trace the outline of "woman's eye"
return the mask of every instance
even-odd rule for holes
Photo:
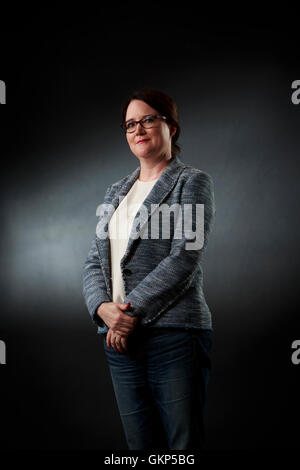
[[[133,126],[134,124],[135,123],[131,122],[127,124],[127,128],[129,128]]]
[[[151,117],[148,117],[144,119],[144,122],[149,123],[151,123],[155,120]]]

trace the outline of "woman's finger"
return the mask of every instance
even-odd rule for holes
[[[117,339],[120,343],[124,352],[125,351],[127,350],[127,339],[128,335],[125,335],[120,332],[120,330],[116,330],[118,331],[114,331],[113,333]]]
[[[122,353],[123,351],[124,353],[122,344],[121,340],[121,337],[119,336],[115,336],[114,344],[115,344],[116,351]]]
[[[107,333],[106,340],[107,343],[107,347],[110,348],[111,346],[111,330],[109,329]]]
[[[123,335],[119,330],[117,331],[112,330],[114,329],[109,328],[109,329],[106,336],[106,340],[108,348],[112,347],[116,352],[123,353],[127,350],[127,335]]]
[[[127,349],[127,338],[124,336],[122,336],[121,339],[121,343],[124,351],[128,350]]]
[[[124,353],[125,352],[124,345],[124,341],[123,336],[120,335],[113,332],[112,333],[111,342],[113,346],[115,351],[120,353]],[[126,348],[126,343],[125,346]]]

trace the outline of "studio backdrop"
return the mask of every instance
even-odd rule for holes
[[[216,220],[203,261],[205,296],[212,313],[213,332],[212,367],[205,417],[208,450],[239,450],[296,448],[299,417],[299,392],[300,332],[297,307],[298,287],[300,100],[299,50],[295,46],[295,21],[285,16],[240,15],[238,21],[208,15],[196,16],[186,7],[151,9],[141,22],[125,6],[115,10],[98,7],[92,12],[82,14],[74,9],[67,18],[45,7],[38,7],[32,14],[20,11],[15,19],[9,13],[1,34],[5,46],[0,70],[1,90],[1,271],[0,363],[1,397],[1,449],[76,450],[127,450],[126,443],[103,347],[103,340],[87,311],[82,293],[82,269],[97,226],[96,209],[103,201],[107,187],[135,170],[140,163],[130,150],[121,127],[121,104],[131,91],[143,87],[162,90],[173,98],[178,107],[182,131],[179,139],[182,162],[209,173],[214,181]],[[282,37],[282,25],[289,28],[288,36]]]

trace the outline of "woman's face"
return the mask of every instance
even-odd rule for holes
[[[147,129],[144,129],[139,122],[133,133],[126,133],[127,141],[133,154],[137,156],[137,158],[147,158],[156,157],[164,153],[169,159],[171,155],[171,138],[176,132],[176,128],[167,123],[163,120],[160,119],[155,122],[155,127]],[[130,102],[127,109],[125,121],[132,119],[137,121],[150,114],[158,115],[162,114],[160,113],[143,101],[134,99]],[[138,143],[141,139],[145,140],[144,142]]]

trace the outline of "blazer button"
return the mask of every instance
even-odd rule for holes
[[[126,268],[124,270],[124,274],[130,275],[132,272],[130,269]]]

